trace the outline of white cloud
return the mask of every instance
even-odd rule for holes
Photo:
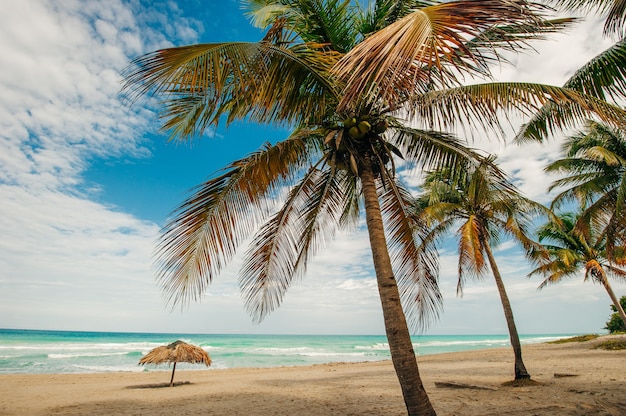
[[[109,329],[122,328],[142,304],[162,315],[162,304],[151,271],[152,244],[157,234],[158,226],[91,201],[89,191],[83,188],[82,174],[93,157],[148,157],[150,152],[143,145],[142,138],[153,118],[152,112],[142,109],[130,110],[119,98],[120,72],[139,51],[164,42],[158,30],[140,26],[129,5],[118,1],[49,1],[25,0],[4,5],[0,20],[1,67],[0,130],[0,228],[2,232],[0,262],[0,326],[13,327],[82,329],[99,328]]]

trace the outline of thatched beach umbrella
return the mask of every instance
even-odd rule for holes
[[[168,385],[173,386],[174,373],[176,368],[176,362],[203,363],[208,367],[211,363],[211,359],[205,350],[200,347],[188,344],[179,340],[168,345],[155,348],[139,360],[139,365],[152,364],[173,363],[173,369],[170,384]]]

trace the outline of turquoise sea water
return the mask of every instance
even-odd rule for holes
[[[269,335],[162,334],[50,331],[0,329],[0,373],[90,373],[120,371],[149,371],[168,370],[168,366],[137,366],[139,359],[153,348],[179,340],[203,347],[213,359],[212,369],[243,367],[269,367],[307,365],[335,362],[355,362],[384,360],[390,358],[386,336]],[[458,336],[446,335],[442,336],[414,336],[413,340],[417,353],[421,355],[509,346],[508,335],[468,335]],[[547,335],[521,335],[522,344],[544,342],[564,337],[571,334],[551,334]],[[187,364],[178,364],[177,369],[202,369],[207,367]]]

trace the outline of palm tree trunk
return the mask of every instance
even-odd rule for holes
[[[527,371],[523,362],[521,344],[514,320],[512,309],[503,281],[492,252],[489,243],[485,241],[485,248],[498,290],[501,300],[510,337],[510,341],[514,351],[515,361],[514,370],[515,368],[515,380],[526,379],[530,379],[531,377]]]
[[[601,281],[616,308],[619,315],[623,321],[626,326],[626,314],[619,301],[619,300],[612,289],[604,271],[602,271],[602,279]]]
[[[383,222],[373,173],[367,160],[363,165],[360,177],[362,184],[365,203],[366,220],[384,318],[385,327],[393,364],[399,381],[409,416],[436,415],[421,381],[416,357],[405,316],[401,305],[399,292],[392,268],[383,227]]]

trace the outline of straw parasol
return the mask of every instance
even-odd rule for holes
[[[203,363],[208,367],[212,362],[206,351],[200,347],[189,344],[179,340],[170,344],[155,348],[139,360],[139,365],[152,364],[158,365],[165,363],[173,363],[173,370],[169,386],[173,386],[174,374],[177,362],[199,363]]]

